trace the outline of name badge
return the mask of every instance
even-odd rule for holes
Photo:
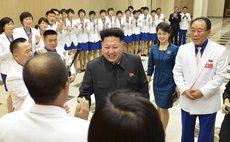
[[[205,68],[213,68],[213,60],[211,60],[209,59],[205,66]]]

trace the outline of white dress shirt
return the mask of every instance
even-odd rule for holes
[[[40,105],[34,104],[29,110],[19,111],[7,114],[3,116],[0,120],[0,142],[87,142],[87,134],[88,130],[89,122],[79,118],[69,117],[66,112],[63,108],[57,106],[45,105]]]
[[[190,25],[189,26],[191,19],[191,17],[189,13],[182,13],[184,12],[180,13],[181,17],[180,28],[181,30],[185,30],[189,29]]]
[[[24,83],[22,75],[23,66],[19,64],[14,60],[11,64],[10,69],[10,70],[7,76],[6,83],[8,90],[9,94],[10,92],[12,96],[13,107],[15,111],[20,110],[25,99],[29,94],[27,89]]]

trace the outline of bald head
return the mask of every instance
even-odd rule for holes
[[[31,96],[37,104],[49,104],[53,102],[57,97],[58,96],[68,80],[67,73],[67,71],[64,63],[59,55],[55,53],[48,53],[34,57],[27,62],[24,66],[23,71],[23,78],[26,86]]]

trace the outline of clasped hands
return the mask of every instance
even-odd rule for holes
[[[202,92],[198,89],[186,89],[183,94],[188,98],[192,100],[195,100],[203,96]]]

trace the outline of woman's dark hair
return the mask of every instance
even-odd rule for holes
[[[10,17],[3,17],[0,21],[0,34],[4,32],[4,26],[9,23],[11,22],[15,23],[14,22]]]
[[[126,12],[124,13],[129,12],[130,12],[131,15],[131,11],[128,9],[124,11]]]
[[[130,7],[129,5],[127,9],[131,9],[134,10],[134,7],[130,5]]]
[[[170,44],[171,39],[172,29],[170,25],[166,22],[162,22],[158,24],[156,28],[156,32],[160,31],[159,30],[159,29],[165,32],[169,33],[169,35],[170,35],[168,40]]]
[[[62,14],[65,13],[67,14],[67,10],[63,8],[63,9],[60,10],[60,14],[64,15]]]
[[[23,24],[23,20],[28,17],[31,17],[33,21],[33,17],[31,13],[27,12],[22,12],[24,13],[21,13],[19,17],[20,19],[21,24]]]
[[[74,14],[74,10],[70,8],[70,9],[67,10],[67,14],[71,13],[70,12]]]
[[[105,9],[101,9],[99,13],[100,13],[101,16],[102,13],[106,13],[106,10]]]
[[[122,14],[123,16],[123,12],[120,10],[119,9],[116,13],[116,16],[118,16],[118,14]]]
[[[96,12],[94,11],[90,11],[89,13],[89,17],[91,15],[96,15]]]
[[[112,8],[108,8],[107,12],[109,15],[109,11],[114,11],[114,9]]]
[[[84,9],[80,9],[78,12],[78,16],[80,17],[80,14],[81,12],[85,14],[83,15],[86,15],[86,11]]]
[[[145,98],[140,97],[138,93],[132,92],[125,90],[126,91],[119,90],[121,91],[116,91],[110,94],[104,101],[105,102],[100,103],[95,112],[91,120],[88,133],[88,142],[165,142],[165,138],[164,131],[159,115],[156,109],[150,101]]]
[[[35,26],[36,29],[38,29],[39,25],[43,22],[47,23],[48,24],[49,24],[48,21],[48,19],[44,17],[42,17],[38,20],[38,24],[36,25]]]

